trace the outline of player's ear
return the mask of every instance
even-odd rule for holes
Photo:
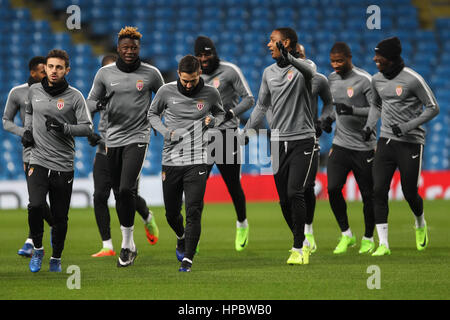
[[[66,69],[65,75],[67,75],[71,69],[72,68],[68,67]]]
[[[291,42],[291,40],[287,38],[287,39],[284,40],[283,43],[286,48],[290,48]]]

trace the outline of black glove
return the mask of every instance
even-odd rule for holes
[[[374,131],[372,130],[368,127],[366,127],[366,128],[362,130],[361,135],[362,133],[362,137],[364,141],[369,141],[370,138],[373,133],[374,135]]]
[[[115,91],[113,91],[108,95],[103,96],[105,97],[100,98],[96,105],[97,110],[105,110],[108,103],[112,97],[114,95]]]
[[[398,125],[399,124],[394,124],[391,128],[393,133],[398,137],[404,136],[403,135],[403,134],[401,130]]]
[[[23,135],[21,141],[23,145],[25,148],[32,147],[34,144],[34,139],[31,131],[30,130],[26,130]]]
[[[234,116],[235,116],[233,111],[230,109],[229,108],[226,112],[223,122],[226,122],[234,118]]]
[[[345,104],[339,103],[335,103],[336,109],[337,114],[342,115],[352,115],[353,113],[353,107]]]
[[[281,54],[284,59],[287,59],[288,55],[288,51],[286,47],[285,47],[281,41],[280,41],[276,43],[276,45],[279,50]]]
[[[64,123],[59,122],[56,118],[49,116],[46,115],[45,118],[47,119],[45,123],[47,128],[47,131],[52,130],[56,131],[57,132],[63,132],[64,130]]]
[[[321,120],[320,122],[319,120],[315,122],[315,126],[316,136],[318,138],[322,135]]]
[[[87,137],[89,144],[94,147],[98,145],[101,139],[102,139],[100,135],[96,133],[93,133]]]
[[[329,116],[324,119],[324,120],[320,122],[321,129],[327,133],[331,133],[332,129],[333,118],[329,117]]]

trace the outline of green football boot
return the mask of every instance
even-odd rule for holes
[[[236,229],[235,248],[238,252],[242,251],[246,248],[248,244],[249,230],[249,226],[245,227],[237,227]]]
[[[372,255],[373,256],[379,256],[390,255],[391,253],[390,249],[388,249],[386,245],[382,244],[383,245],[380,245]]]
[[[348,247],[352,247],[355,246],[356,242],[356,237],[354,236],[350,237],[345,235],[342,235],[338,244],[333,252],[335,254],[341,254],[346,252]]]
[[[415,229],[416,237],[416,244],[417,250],[422,251],[426,248],[429,242],[429,239],[427,231],[427,226],[425,223],[425,226],[421,228],[417,228]]]
[[[361,242],[361,246],[358,254],[371,253],[373,252],[375,248],[375,242],[367,239],[362,239]]]
[[[298,251],[294,250],[290,250],[291,254],[288,259],[287,262],[287,264],[292,265],[299,265],[303,264],[303,258],[301,254]]]
[[[305,234],[306,239],[307,239],[310,244],[310,252],[313,253],[317,250],[317,247],[314,236],[313,234]]]

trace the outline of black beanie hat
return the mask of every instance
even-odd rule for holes
[[[195,41],[194,47],[195,55],[198,56],[203,53],[210,53],[213,55],[217,55],[215,46],[213,42],[210,38],[203,36],[199,36]]]
[[[389,60],[394,61],[401,57],[400,56],[400,55],[402,51],[401,44],[400,40],[396,37],[393,37],[382,40],[376,47],[374,51]]]

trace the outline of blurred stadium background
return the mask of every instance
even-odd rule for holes
[[[67,80],[87,97],[103,54],[115,50],[117,33],[123,26],[130,25],[137,26],[142,34],[141,57],[161,70],[167,82],[174,80],[178,60],[186,54],[193,52],[193,42],[198,35],[207,35],[215,41],[220,58],[237,64],[242,70],[248,81],[253,93],[257,97],[262,74],[265,67],[273,63],[266,46],[271,31],[276,27],[289,26],[296,30],[309,58],[316,62],[319,72],[327,75],[332,71],[329,62],[329,51],[334,41],[346,41],[352,49],[354,64],[373,74],[377,71],[372,59],[374,46],[384,38],[395,35],[401,38],[405,63],[419,72],[433,89],[441,109],[439,116],[425,126],[428,132],[423,164],[424,171],[448,174],[441,175],[441,179],[447,179],[450,166],[450,0],[442,0],[247,0],[136,0],[132,1],[114,0],[0,0],[0,104],[3,110],[10,88],[26,82],[28,75],[28,61],[33,55],[45,55],[51,48],[62,48],[70,54],[72,69]],[[0,129],[0,183],[8,184],[12,180],[24,180],[20,138]],[[86,139],[76,139],[76,178],[90,178],[96,149],[89,146]],[[152,137],[142,176],[159,176],[161,169],[162,137]],[[366,21],[370,14],[366,13],[367,7],[375,4],[381,8],[381,30],[369,30],[366,26]],[[70,15],[65,10],[71,5],[78,5],[81,9],[81,30],[67,30],[66,21]],[[324,134],[321,139],[322,154],[326,155],[330,148],[333,135]],[[261,168],[256,164],[243,164],[243,174],[258,174]],[[250,158],[258,154],[256,150],[247,150]]]

